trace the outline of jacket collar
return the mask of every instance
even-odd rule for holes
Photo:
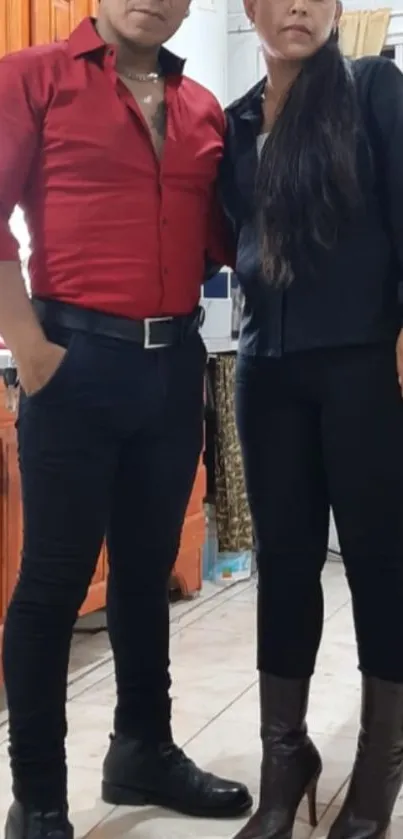
[[[265,77],[239,99],[230,105],[226,110],[233,118],[248,122],[259,132],[263,121],[262,104],[262,99],[264,92],[266,81]]]

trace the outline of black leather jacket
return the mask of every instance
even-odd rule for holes
[[[240,352],[278,358],[281,354],[313,349],[360,345],[394,340],[402,322],[403,280],[403,76],[393,63],[384,58],[363,58],[352,63],[363,119],[363,128],[357,151],[357,164],[363,189],[365,206],[354,222],[341,232],[332,250],[316,249],[315,270],[307,271],[303,265],[294,265],[295,279],[287,290],[274,290],[260,276],[259,248],[255,218],[254,195],[258,161],[257,138],[261,128],[261,99],[264,80],[227,109],[227,137],[220,177],[220,188],[224,209],[236,238],[237,248],[236,272],[245,297],[244,317],[240,341]]]

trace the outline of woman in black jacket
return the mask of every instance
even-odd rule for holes
[[[237,274],[246,297],[237,376],[237,415],[258,552],[258,665],[260,673],[263,754],[260,804],[257,812],[237,839],[290,839],[299,802],[308,793],[312,823],[315,819],[315,793],[322,766],[319,752],[308,736],[306,722],[309,687],[323,626],[322,568],[326,560],[330,506],[334,513],[352,597],[362,683],[362,714],[357,756],[345,802],[328,839],[384,839],[403,776],[403,330],[403,212],[403,77],[393,63],[381,58],[365,58],[349,64],[340,54],[336,38],[341,8],[335,0],[245,0],[247,12],[259,35],[267,64],[267,77],[228,110],[227,144],[221,179],[223,203],[237,241]]]

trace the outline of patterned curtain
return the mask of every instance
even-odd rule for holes
[[[215,366],[214,397],[216,416],[215,453],[215,495],[218,547],[219,552],[241,552],[252,549],[253,544],[252,527],[245,487],[241,452],[236,429],[234,400],[236,359],[234,355],[221,355],[217,357]]]

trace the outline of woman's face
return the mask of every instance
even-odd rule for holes
[[[331,34],[337,27],[342,11],[341,3],[337,0],[244,0],[246,12],[254,26],[261,41],[266,54],[275,58],[290,61],[300,61],[310,57],[327,41]]]

